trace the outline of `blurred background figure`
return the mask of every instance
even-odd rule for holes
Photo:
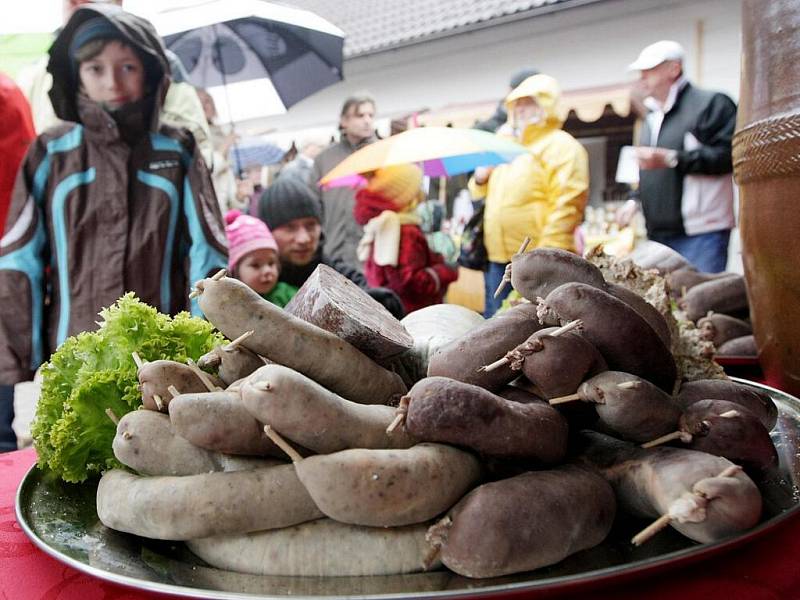
[[[311,181],[313,168],[315,159],[325,148],[327,144],[323,139],[307,138],[300,142],[297,155],[280,170],[279,177],[294,177],[306,184],[312,186],[317,184]]]
[[[374,123],[376,107],[375,101],[369,94],[359,94],[346,99],[341,108],[339,122],[340,140],[327,148],[316,157],[311,176],[311,184],[317,192],[321,205],[323,229],[326,235],[323,250],[325,263],[339,270],[345,269],[362,273],[363,269],[355,251],[364,232],[353,218],[354,190],[345,186],[319,190],[316,183],[326,174],[352,153],[376,140]]]
[[[494,114],[488,119],[476,122],[473,127],[479,129],[491,132],[495,132],[508,121],[508,114],[506,110],[506,100],[504,96],[498,103]],[[526,79],[531,76],[538,74],[539,70],[532,68],[524,68],[515,73],[510,79],[509,83],[508,94]]]
[[[10,77],[0,72],[0,158],[0,225],[0,237],[2,237],[13,188],[19,166],[27,150],[30,142],[36,137],[30,108],[27,101],[22,92]]]
[[[731,230],[735,226],[731,147],[736,117],[736,104],[725,94],[703,90],[692,85],[683,73],[684,49],[676,41],[663,40],[645,47],[628,69],[640,71],[639,89],[648,111],[641,128],[637,151],[639,167],[639,196],[649,239],[667,245],[679,252],[700,271],[713,272],[724,271],[728,260],[728,247]],[[637,207],[631,200],[621,210],[619,220],[627,224]]]
[[[477,168],[468,186],[474,199],[485,198],[484,237],[489,263],[484,275],[485,297],[484,316],[488,318],[496,312],[510,291],[510,285],[495,299],[494,293],[501,281],[507,265],[527,236],[531,241],[529,248],[552,247],[575,251],[575,230],[582,222],[588,195],[589,179],[587,151],[574,137],[561,129],[563,121],[559,114],[560,87],[555,79],[547,75],[539,74],[526,79],[506,97],[506,106],[511,117],[508,124],[519,143],[527,147],[531,153],[519,156],[509,163],[493,168]]]

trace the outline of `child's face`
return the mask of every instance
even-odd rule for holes
[[[271,249],[258,249],[247,254],[240,262],[238,268],[239,279],[260,294],[266,294],[272,291],[277,283],[280,269],[280,263],[276,252]]]
[[[111,110],[115,110],[126,104],[140,100],[144,96],[145,86],[145,71],[142,62],[136,53],[131,47],[116,40],[111,40],[105,46],[101,52],[93,58],[79,63],[79,73],[81,88],[91,100],[100,104]]]

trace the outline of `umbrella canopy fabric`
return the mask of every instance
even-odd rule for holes
[[[258,139],[246,139],[234,145],[230,151],[230,157],[231,163],[237,165],[239,170],[254,166],[266,166],[280,162],[285,154],[285,151],[277,145]]]
[[[308,96],[342,79],[343,45],[343,31],[311,12],[259,0],[207,0],[160,13],[154,22],[166,45],[178,55],[186,68],[190,83],[205,88],[215,97],[222,97],[219,90],[223,85],[232,88],[257,81],[268,82],[274,90],[269,96],[277,97],[279,108],[272,106],[265,114],[281,112]],[[231,90],[227,90],[226,98],[231,98]]]
[[[474,129],[439,127],[425,127],[411,129],[362,148],[349,156],[321,179],[320,184],[329,187],[352,186],[360,180],[359,174],[369,172],[385,166],[408,163],[419,163],[426,175],[433,177],[448,176],[469,172],[480,166],[490,166],[508,162],[528,151],[524,146],[491,133]]]

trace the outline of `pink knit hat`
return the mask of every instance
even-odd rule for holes
[[[277,253],[278,247],[274,237],[265,223],[257,218],[243,214],[238,210],[233,209],[227,212],[225,216],[226,224],[226,232],[229,248],[229,256],[228,267],[232,271],[242,258],[249,253],[258,249],[272,249]]]

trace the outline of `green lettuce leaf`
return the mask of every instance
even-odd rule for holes
[[[46,467],[57,473],[66,481],[79,482],[110,468],[122,466],[113,455],[112,444],[116,427],[105,411],[110,408],[118,418],[142,405],[138,388],[137,369],[132,357],[134,351],[145,361],[167,359],[185,363],[188,358],[195,360],[226,340],[207,321],[181,313],[172,318],[139,301],[131,292],[121,298],[112,306],[101,311],[102,321],[98,330],[68,338],[42,367],[42,393],[31,429],[40,467]]]

